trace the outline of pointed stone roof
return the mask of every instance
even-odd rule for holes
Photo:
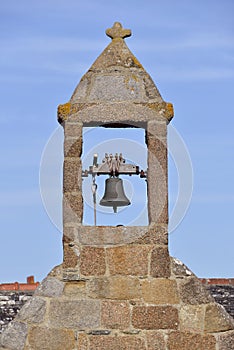
[[[107,29],[106,33],[112,40],[110,44],[108,45],[83,77],[75,90],[70,102],[73,103],[103,101],[118,101],[157,102],[163,102],[162,98],[157,88],[150,77],[141,64],[129,49],[124,40],[127,37],[131,36],[131,30],[123,28],[119,22],[115,22],[112,28]]]
[[[110,37],[112,41],[104,50],[81,79],[74,92],[69,102],[58,107],[58,119],[61,124],[66,120],[78,120],[86,125],[93,123],[98,126],[101,123],[108,123],[132,121],[137,122],[145,122],[156,118],[165,119],[169,122],[173,116],[173,105],[164,101],[152,79],[131,51],[126,44],[124,39],[131,36],[131,30],[123,28],[119,22],[115,22],[112,28],[106,29],[106,35]]]

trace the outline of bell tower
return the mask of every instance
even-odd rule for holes
[[[115,246],[125,243],[136,243],[138,238],[142,242],[150,235],[150,240],[152,244],[157,242],[166,257],[167,255],[168,194],[167,185],[167,125],[173,116],[173,107],[171,103],[164,102],[157,88],[148,74],[126,45],[124,38],[131,36],[131,30],[123,29],[121,24],[116,22],[112,28],[106,30],[106,34],[110,37],[112,41],[82,78],[69,102],[58,107],[58,118],[64,129],[64,198],[63,202],[64,214],[64,258],[68,268],[78,266],[75,262],[74,251],[74,245],[79,250],[81,245],[105,246],[106,244]],[[82,151],[82,128],[87,126],[104,127],[114,127],[123,128],[127,127],[144,128],[148,153],[148,169],[140,170],[137,165],[133,170],[133,166],[121,163],[122,155],[118,159],[120,169],[116,168],[120,174],[126,173],[130,175],[136,174],[147,179],[148,215],[149,226],[140,228],[127,226],[119,227],[89,227],[83,225],[82,173],[88,177],[88,170],[82,169],[81,155]],[[107,166],[111,159],[104,159],[104,164],[93,166],[89,173],[90,175],[107,173]],[[142,244],[134,248],[142,251]],[[101,204],[108,205],[105,199]],[[166,264],[168,265],[169,257]]]
[[[37,289],[34,296],[21,310],[16,318],[2,335],[1,349],[16,350],[113,350],[117,349],[126,350],[232,350],[234,342],[234,321],[220,305],[216,303],[196,276],[182,263],[168,254],[168,181],[167,158],[167,126],[173,116],[173,105],[163,100],[152,79],[126,45],[125,38],[132,36],[130,31],[117,22],[106,33],[111,39],[110,43],[79,82],[69,102],[58,107],[58,119],[64,129],[63,208],[63,246],[64,254],[63,263],[52,270]],[[101,204],[113,207],[114,211],[113,215],[118,215],[118,209],[123,203],[128,211],[131,205],[122,188],[121,175],[125,174],[137,176],[147,180],[147,200],[148,226],[110,226],[88,225],[83,224],[83,207],[82,178],[91,177],[95,208],[96,202],[96,188],[95,177],[105,175],[114,180],[109,182]],[[144,130],[147,149],[147,169],[140,169],[138,165],[124,160],[124,155],[104,155],[104,161],[100,162],[95,153],[92,164],[87,170],[82,166],[83,145],[82,140],[84,127],[113,128],[140,128]]]

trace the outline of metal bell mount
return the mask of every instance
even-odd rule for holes
[[[101,164],[98,164],[98,155],[94,153],[93,161],[93,165],[89,167],[89,170],[82,171],[82,177],[88,177],[88,175],[92,175],[93,181],[92,187],[94,203],[95,219],[96,222],[96,192],[97,186],[95,182],[95,176],[104,175],[109,175],[109,179],[106,179],[105,184],[105,190],[103,198],[100,201],[100,205],[109,207],[113,207],[114,212],[116,213],[118,207],[127,206],[131,204],[130,200],[126,196],[124,191],[123,180],[119,178],[119,175],[138,175],[142,178],[146,178],[146,173],[142,170],[140,171],[138,166],[131,164],[126,164],[125,160],[120,152],[120,154],[116,153],[115,156],[106,153],[104,158]]]

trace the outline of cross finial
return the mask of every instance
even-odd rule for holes
[[[115,22],[112,28],[108,28],[106,31],[106,35],[113,39],[119,38],[123,39],[131,36],[131,30],[129,29],[123,29],[121,23],[117,22]]]

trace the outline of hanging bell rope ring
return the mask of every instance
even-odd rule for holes
[[[109,207],[113,207],[114,213],[117,213],[117,209],[118,207],[127,206],[131,204],[130,200],[129,200],[125,194],[123,184],[123,180],[118,178],[112,178],[114,177],[105,180],[105,190],[103,198],[100,201],[100,205]]]

